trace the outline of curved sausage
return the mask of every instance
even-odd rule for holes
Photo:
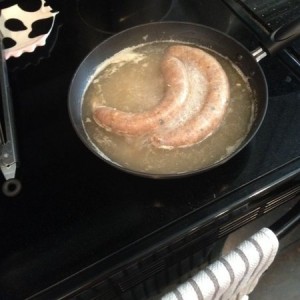
[[[167,119],[163,127],[157,128],[157,131],[177,128],[181,126],[194,115],[196,111],[198,111],[203,107],[208,91],[208,82],[204,72],[201,71],[200,66],[193,62],[190,58],[186,59],[182,59],[178,54],[177,47],[173,46],[168,49],[168,55],[172,57],[176,58],[180,60],[187,73],[188,89],[188,93],[185,100],[184,104],[181,108],[177,110],[177,113]]]
[[[96,107],[93,113],[94,119],[98,125],[109,131],[122,135],[143,135],[159,127],[164,126],[165,122],[180,111],[187,97],[189,88],[188,85],[188,75],[181,61],[173,56],[166,54],[162,61],[161,66],[162,71],[165,81],[166,87],[166,91],[162,100],[154,108],[144,112],[138,113],[125,112],[111,107],[101,106]]]
[[[178,147],[187,147],[193,145],[202,141],[208,137],[219,128],[225,114],[229,98],[229,85],[227,76],[221,65],[217,61],[214,57],[200,49],[187,46],[180,45],[178,46],[171,46],[169,54],[177,58],[185,64],[190,64],[196,67],[193,69],[198,72],[202,72],[206,79],[208,84],[207,89],[207,94],[205,99],[205,103],[196,110],[195,114],[182,125],[180,124],[172,128],[168,128],[157,131],[151,138],[151,142],[155,147],[167,149],[172,149]],[[193,74],[189,73],[189,76],[194,76]]]

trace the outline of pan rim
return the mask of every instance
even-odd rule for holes
[[[168,179],[195,175],[203,173],[223,165],[229,161],[244,149],[250,142],[257,133],[261,126],[266,115],[268,104],[268,89],[265,75],[260,65],[254,58],[249,50],[237,40],[223,32],[205,25],[190,22],[172,21],[159,21],[135,26],[124,30],[118,33],[113,35],[100,43],[89,52],[78,66],[70,84],[68,96],[68,110],[72,125],[80,139],[91,152],[106,163],[124,172],[142,177],[157,179]],[[89,137],[86,132],[82,123],[78,127],[78,116],[75,116],[74,110],[73,91],[79,74],[94,54],[102,48],[116,40],[142,29],[144,30],[150,28],[150,29],[174,25],[188,27],[189,29],[196,28],[199,30],[203,29],[206,31],[215,33],[230,41],[245,53],[248,55],[247,59],[252,60],[257,72],[256,76],[261,77],[260,87],[264,92],[264,99],[258,101],[263,101],[264,105],[260,109],[258,120],[255,126],[251,125],[251,128],[242,142],[233,152],[224,158],[203,168],[175,173],[151,173],[134,170],[127,167],[123,166],[118,163],[113,161],[104,154],[103,158],[103,153],[91,142]],[[81,89],[80,104],[81,106],[83,96],[88,84],[86,84],[85,89]],[[93,74],[99,64],[94,66],[93,73],[90,69],[89,75]],[[111,54],[111,56],[116,53],[116,52]],[[104,59],[101,60],[103,63]]]

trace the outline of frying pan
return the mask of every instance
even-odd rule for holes
[[[254,137],[262,123],[267,109],[268,101],[268,93],[266,79],[258,61],[267,55],[272,54],[280,50],[300,34],[300,20],[296,20],[291,24],[274,32],[269,39],[263,42],[262,48],[257,49],[252,53],[236,40],[221,32],[206,26],[191,23],[175,22],[160,22],[141,25],[131,28],[114,35],[103,42],[90,52],[79,66],[74,76],[70,86],[68,103],[70,118],[76,132],[82,141],[93,153],[106,162],[119,169],[136,175],[153,178],[169,178],[185,176],[207,171],[223,164],[229,160],[242,150],[251,140]],[[184,43],[190,43],[202,47],[209,48],[226,57],[239,68],[246,77],[249,78],[249,84],[256,99],[254,121],[246,137],[237,149],[224,159],[206,167],[197,170],[174,174],[150,174],[132,170],[117,163],[111,160],[104,154],[97,150],[88,137],[84,127],[82,115],[82,108],[83,98],[90,79],[94,74],[97,67],[104,61],[123,49],[145,43],[145,39],[149,42],[172,40],[178,41]]]

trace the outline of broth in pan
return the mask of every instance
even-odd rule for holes
[[[96,149],[114,162],[126,168],[136,171],[152,174],[178,174],[205,168],[227,157],[238,148],[246,136],[252,124],[255,109],[255,100],[247,80],[239,70],[227,59],[208,49],[202,49],[214,57],[219,62],[226,73],[229,81],[230,95],[228,106],[222,123],[214,133],[199,143],[183,148],[163,149],[155,147],[150,143],[146,135],[121,135],[104,129],[95,122],[93,115],[94,107],[103,106],[112,107],[123,111],[137,113],[153,109],[164,96],[166,89],[165,80],[161,71],[161,64],[163,55],[168,47],[180,43],[167,41],[145,44],[123,50],[101,64],[92,79],[85,93],[82,106],[83,119],[85,130]]]

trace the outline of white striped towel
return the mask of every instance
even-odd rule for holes
[[[228,254],[220,258],[216,261],[176,288],[162,297],[161,300],[215,300],[219,299],[224,300],[246,300],[257,284],[261,276],[269,267],[273,261],[278,250],[279,243],[275,234],[269,228],[263,228],[238,246]]]

